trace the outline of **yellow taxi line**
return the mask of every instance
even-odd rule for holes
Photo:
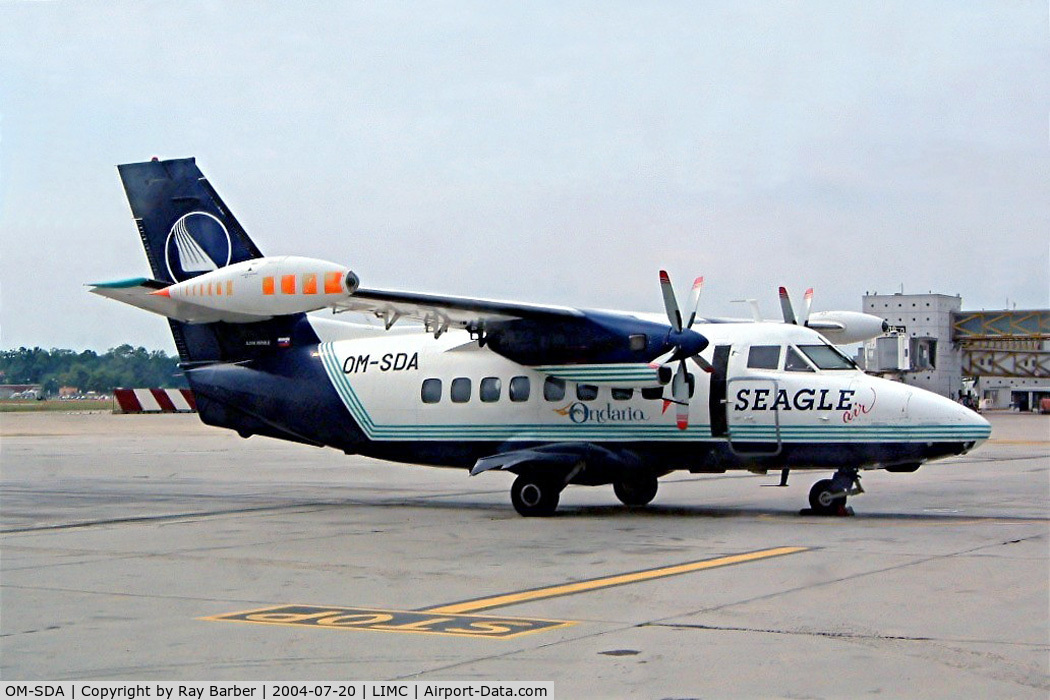
[[[542,599],[568,595],[588,591],[672,576],[807,551],[808,547],[786,546],[739,554],[622,574],[483,598],[429,608],[421,612],[444,614],[458,614],[493,608]]]

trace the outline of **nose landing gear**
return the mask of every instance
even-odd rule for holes
[[[839,469],[831,479],[820,480],[814,484],[809,493],[809,501],[811,508],[801,510],[800,515],[827,515],[848,516],[853,515],[853,510],[846,505],[848,496],[857,495],[863,493],[857,469],[852,467]]]

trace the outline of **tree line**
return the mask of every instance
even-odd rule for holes
[[[47,350],[37,347],[0,351],[0,384],[40,384],[45,395],[56,395],[60,386],[74,386],[81,392],[94,391],[107,394],[117,387],[152,387],[181,388],[189,386],[177,366],[178,358],[168,356],[164,351],[149,351],[142,347],[137,348],[124,344],[99,354],[92,350],[78,351],[54,348]]]

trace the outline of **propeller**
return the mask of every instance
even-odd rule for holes
[[[679,429],[684,430],[688,427],[689,411],[690,378],[685,361],[689,358],[705,371],[709,372],[713,371],[711,365],[699,357],[699,353],[708,345],[707,339],[691,329],[696,319],[703,281],[703,277],[696,278],[690,293],[687,308],[689,315],[685,323],[667,271],[661,270],[659,274],[662,294],[667,315],[671,328],[667,341],[675,346],[669,361],[678,361],[678,368],[671,382],[671,400],[664,399],[664,412],[672,402],[676,405],[676,422]]]
[[[869,314],[847,311],[827,311],[811,313],[813,298],[813,289],[809,288],[805,292],[801,318],[797,320],[786,287],[779,287],[779,293],[785,323],[801,325],[820,333],[828,342],[837,345],[854,343],[877,337],[881,333],[885,333],[889,323],[879,317]]]
[[[796,325],[808,326],[810,311],[812,304],[814,291],[813,288],[808,288],[805,293],[804,298],[803,315],[800,323],[796,318],[792,304],[787,289],[782,286],[779,289],[779,296],[785,323]]]

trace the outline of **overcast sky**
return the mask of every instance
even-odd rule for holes
[[[749,315],[733,298],[755,297],[769,317],[779,314],[775,287],[817,288],[814,309],[860,309],[864,291],[960,293],[965,308],[1050,307],[1050,27],[1046,2],[486,2],[387,3],[153,2],[0,2],[0,349],[28,345],[105,349],[124,342],[173,351],[166,323],[152,315],[87,293],[83,283],[150,274],[114,165],[148,159],[193,156],[265,254],[298,254],[346,262],[370,286],[604,308],[661,310],[657,271],[666,266],[683,296],[695,275],[706,276],[702,314]]]

